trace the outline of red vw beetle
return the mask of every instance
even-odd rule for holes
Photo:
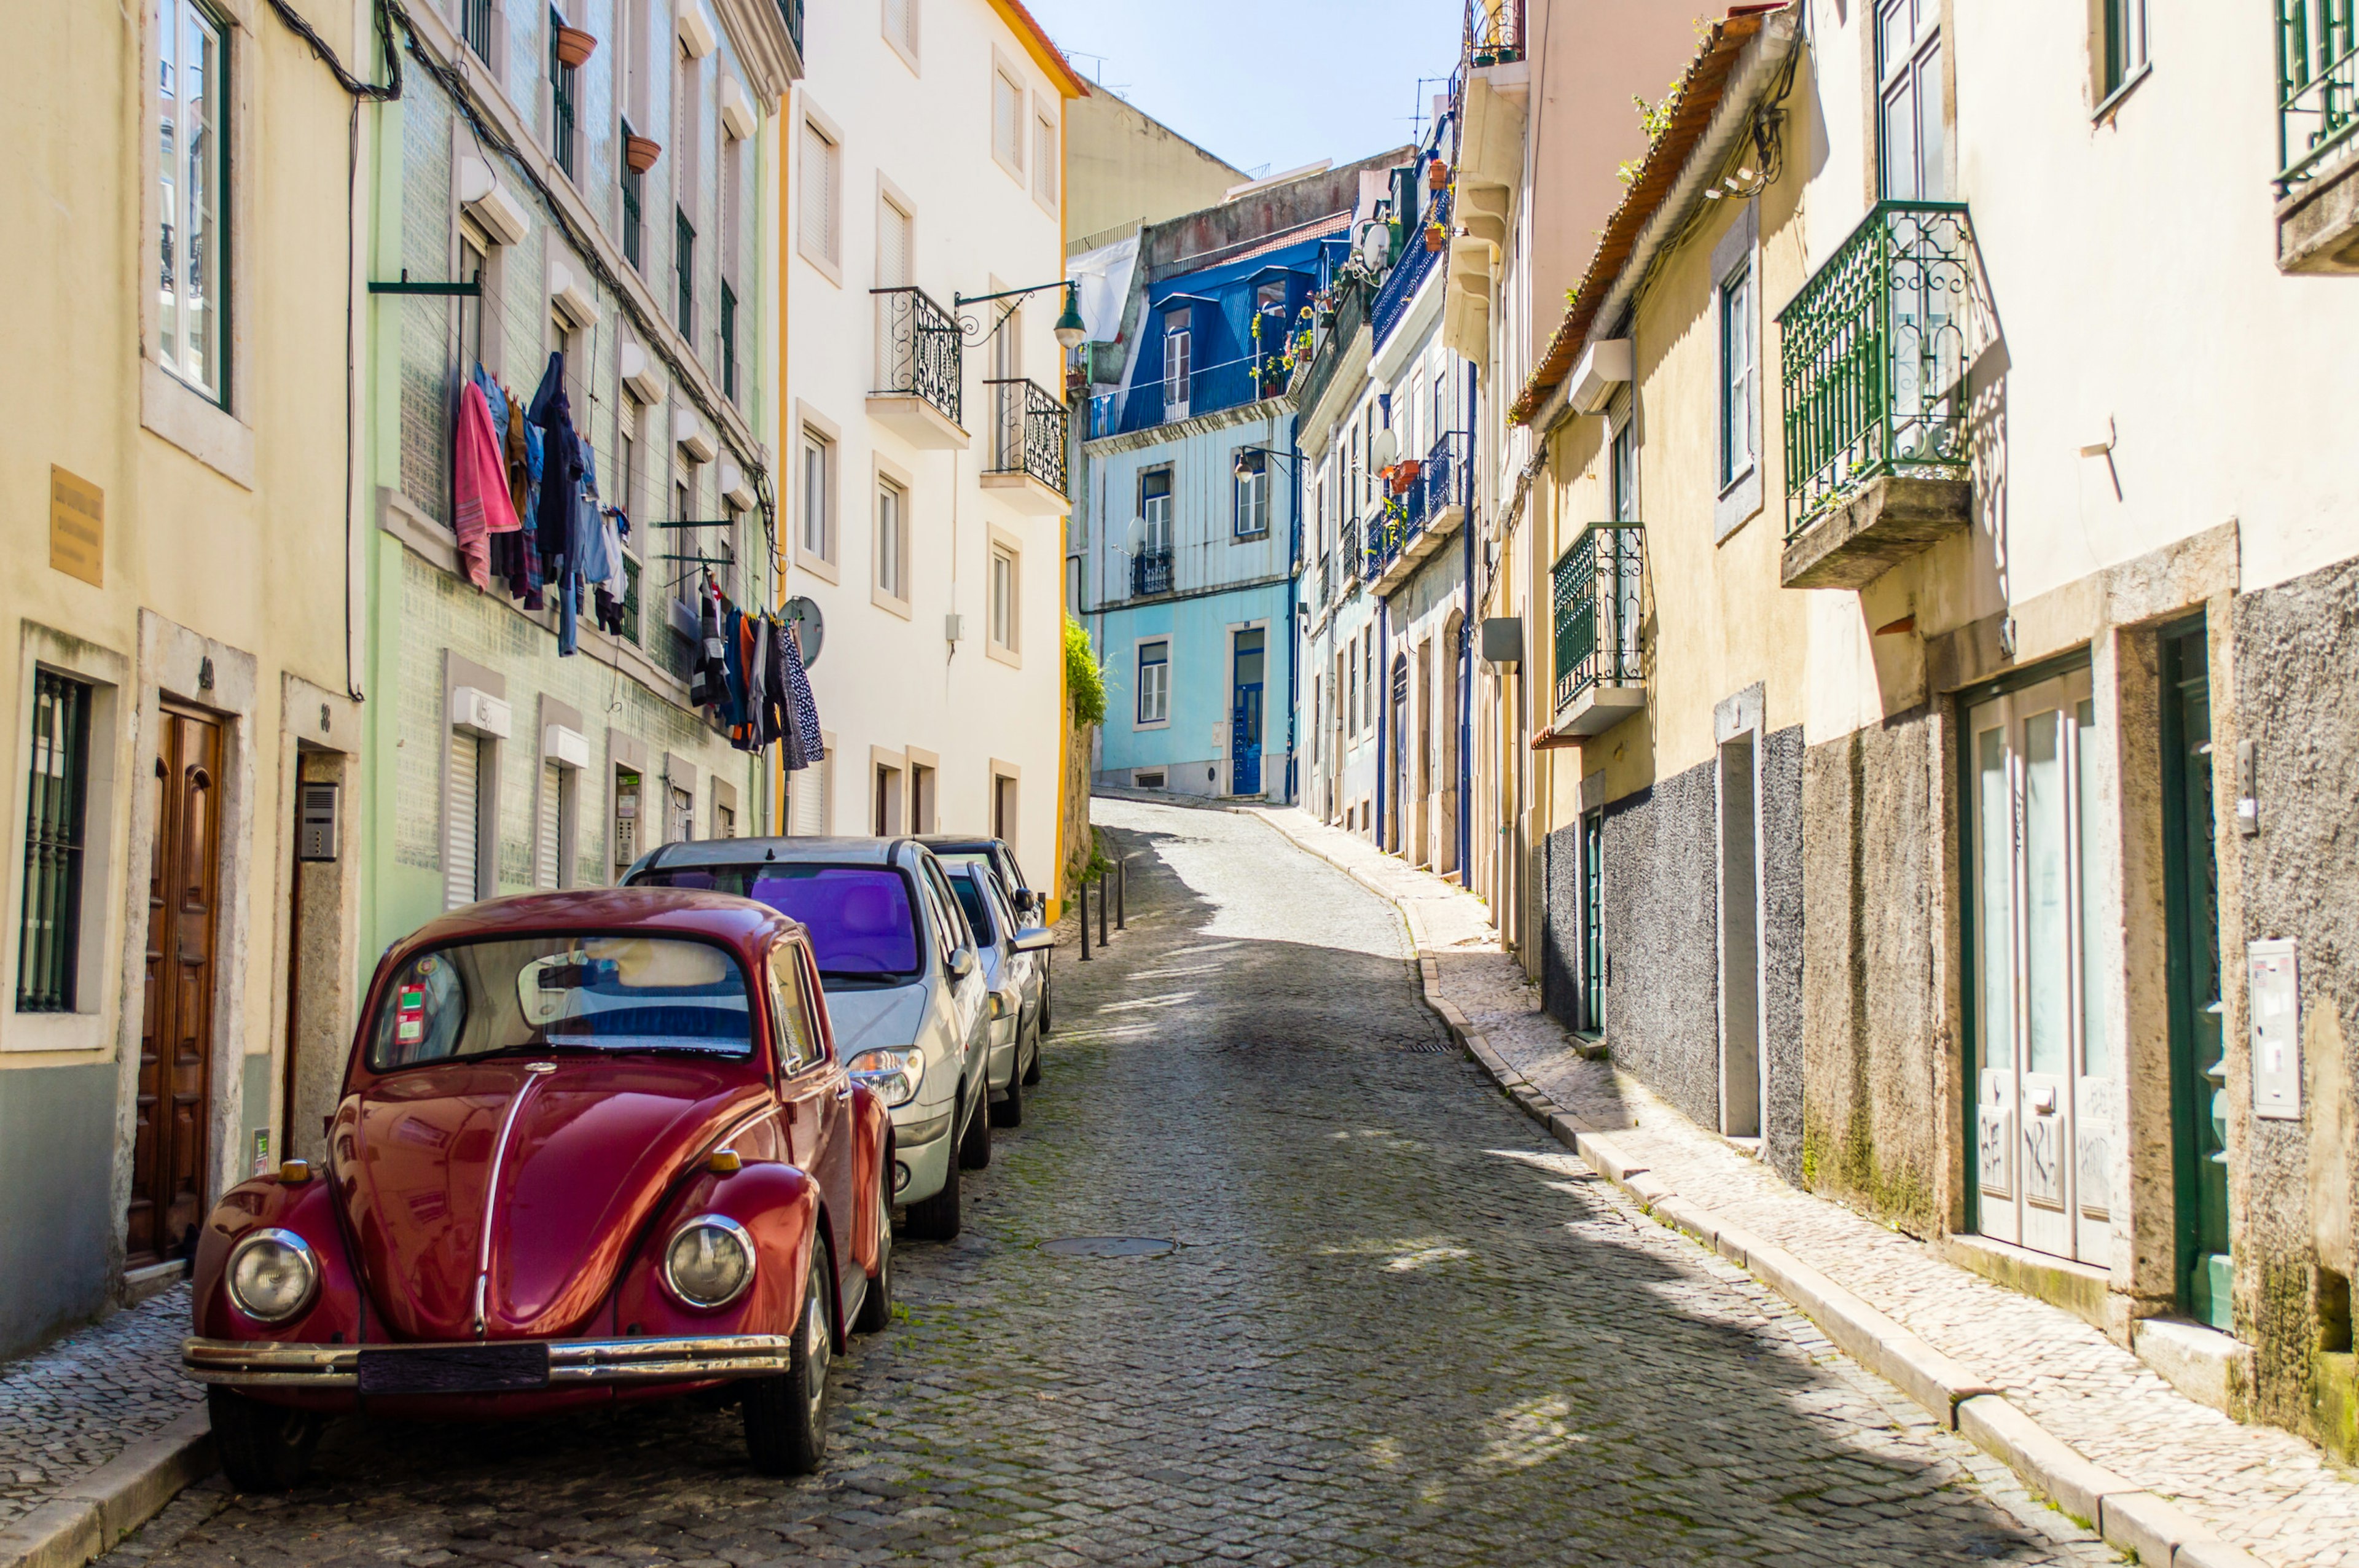
[[[183,1365],[208,1388],[213,1435],[225,1472],[244,1489],[283,1489],[299,1480],[328,1413],[470,1418],[533,1414],[735,1383],[753,1463],[772,1475],[811,1471],[824,1451],[827,1369],[846,1329],[880,1329],[890,1317],[889,1113],[837,1060],[820,983],[801,925],[752,901],[695,891],[633,890],[533,894],[494,900],[435,920],[386,953],[371,988],[330,1131],[325,1170],[297,1161],[227,1193],[204,1225],[194,1263],[194,1327]]]

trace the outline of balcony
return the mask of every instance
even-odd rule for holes
[[[1367,296],[1356,275],[1348,275],[1335,285],[1334,319],[1321,339],[1309,371],[1299,378],[1296,394],[1296,407],[1307,416],[1314,408],[1333,381],[1342,360],[1350,352],[1358,332],[1366,320]]]
[[[1132,559],[1131,593],[1132,598],[1146,598],[1169,594],[1174,589],[1173,550],[1169,546],[1143,547]]]
[[[1781,579],[1789,588],[1860,588],[1970,523],[1972,492],[1966,375],[1989,337],[1990,314],[1981,288],[1967,208],[1962,203],[1886,201],[1877,206],[1780,315],[1788,508]]]
[[[1574,738],[1599,735],[1647,707],[1641,642],[1644,579],[1644,536],[1641,524],[1593,524],[1565,550],[1553,568],[1554,721],[1540,742],[1568,743]]]
[[[1361,529],[1356,520],[1343,523],[1339,531],[1338,547],[1334,559],[1332,588],[1332,598],[1340,600],[1356,586],[1364,569],[1364,557],[1361,546]]]
[[[1406,254],[1395,264],[1377,290],[1369,310],[1373,347],[1379,352],[1403,320],[1424,284],[1442,261],[1444,253],[1428,248],[1421,232],[1422,224],[1441,223],[1446,234],[1451,211],[1448,191],[1435,192],[1418,228],[1411,231]]]
[[[875,305],[877,384],[866,399],[870,415],[922,449],[964,449],[971,440],[962,423],[963,375],[962,334],[955,319],[920,288],[906,287],[871,290]]]
[[[2359,274],[2359,18],[2347,0],[2278,0],[2278,265],[2288,273]]]
[[[980,481],[983,488],[1027,515],[1054,516],[1068,512],[1066,438],[1068,424],[1066,406],[1027,378],[1001,378],[984,382],[991,407],[990,458]]]
[[[1467,513],[1472,470],[1466,458],[1468,438],[1463,432],[1449,432],[1437,440],[1426,458],[1416,462],[1398,492],[1399,509],[1371,533],[1372,590],[1381,597],[1390,597],[1442,545],[1462,522]]]

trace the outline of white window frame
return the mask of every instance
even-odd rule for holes
[[[1027,184],[1026,141],[1029,130],[1026,109],[1029,95],[1025,75],[1010,59],[995,46],[991,64],[993,74],[989,102],[989,147],[993,160],[1021,188]]]
[[[920,0],[880,0],[879,14],[880,33],[895,54],[898,56],[913,73],[921,74],[920,55],[921,24]],[[905,21],[905,36],[897,36],[893,25],[893,12],[897,3]]]
[[[230,224],[234,212],[239,68],[235,22],[206,0],[147,0],[158,62],[147,81],[162,81],[166,24],[171,22],[180,36],[172,43],[175,166],[171,172],[176,210],[164,211],[161,124],[151,104],[149,148],[157,158],[157,178],[149,191],[157,211],[141,253],[143,267],[159,267],[167,228],[173,233],[172,317],[177,323],[187,316],[188,284],[195,265],[186,250],[186,137],[190,101],[180,87],[188,76],[182,58],[189,31],[199,24],[211,32],[217,59],[210,72],[201,74],[204,125],[212,139],[204,170],[211,184],[206,229],[212,242],[205,260],[208,277],[201,370],[192,368],[165,341],[161,276],[158,276],[157,325],[153,341],[155,361],[181,385],[221,408],[230,407],[237,380],[231,359],[236,292]]]
[[[1170,673],[1171,638],[1165,636],[1140,640],[1136,645],[1134,660],[1135,679],[1134,730],[1164,730],[1170,726]],[[1161,670],[1155,689],[1150,692],[1147,673],[1150,667]],[[1162,650],[1160,662],[1151,666],[1146,655],[1150,648]]]
[[[874,458],[870,489],[872,603],[907,620],[911,617],[911,518],[914,486],[908,471],[882,458]],[[888,492],[897,501],[897,537],[892,541],[892,556],[887,560],[883,506]]]
[[[843,449],[841,428],[799,400],[796,410],[796,438],[791,479],[794,488],[793,562],[833,584],[840,580],[842,465]],[[807,465],[807,451],[816,441],[822,463],[814,531],[813,503]]]
[[[1265,539],[1269,532],[1271,521],[1271,473],[1267,454],[1262,452],[1239,449],[1232,462],[1233,507],[1232,542],[1241,543]],[[1234,463],[1255,465],[1244,478],[1234,476]]]
[[[1032,191],[1035,202],[1052,214],[1060,211],[1061,164],[1060,121],[1053,105],[1056,101],[1044,94],[1035,94],[1029,127],[1033,144]]]
[[[846,143],[839,126],[819,108],[805,101],[797,135],[796,168],[796,232],[798,254],[838,287],[842,287],[842,173]],[[823,176],[813,173],[813,138],[825,148]],[[812,204],[815,193],[821,206],[815,211]]]
[[[986,556],[985,595],[985,653],[995,661],[1020,666],[1024,640],[1020,632],[1024,600],[1022,576],[1024,556],[1019,536],[995,524],[991,526]]]
[[[1948,189],[1947,156],[1950,138],[1943,77],[1945,43],[1940,27],[1940,0],[1876,0],[1868,16],[1876,69],[1875,148],[1877,191],[1883,198],[1935,200],[1946,199]],[[1905,100],[1909,106],[1909,158],[1905,179],[1895,178],[1892,106]],[[1887,51],[1886,21],[1903,12],[1914,20],[1896,59]],[[1924,133],[1929,123],[1942,134],[1942,144],[1929,156]]]
[[[1192,386],[1192,323],[1189,311],[1166,316],[1163,341],[1163,401],[1166,410],[1184,410],[1190,406]]]

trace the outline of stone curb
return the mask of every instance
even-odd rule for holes
[[[1293,844],[1393,903],[1409,926],[1428,1005],[1517,1107],[1603,1175],[1639,1202],[1651,1217],[1750,1271],[1818,1325],[1836,1346],[1908,1396],[1948,1427],[2009,1465],[2025,1485],[2149,1568],[2267,1568],[2263,1559],[2221,1540],[2179,1507],[2091,1461],[2006,1400],[2003,1391],[1784,1249],[1762,1241],[1687,1199],[1582,1118],[1555,1105],[1497,1054],[1454,1004],[1438,994],[1438,972],[1412,904],[1281,826],[1270,814],[1248,811]]]
[[[124,1540],[160,1510],[184,1487],[212,1473],[215,1465],[207,1414],[200,1410],[185,1415],[70,1485],[55,1498],[0,1529],[0,1568],[81,1568]]]

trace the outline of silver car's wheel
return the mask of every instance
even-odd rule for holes
[[[890,1150],[880,1166],[875,1199],[878,1254],[877,1268],[867,1287],[862,1308],[853,1326],[855,1332],[866,1334],[879,1332],[890,1325],[893,1292],[893,1239],[887,1173],[890,1163]]]

